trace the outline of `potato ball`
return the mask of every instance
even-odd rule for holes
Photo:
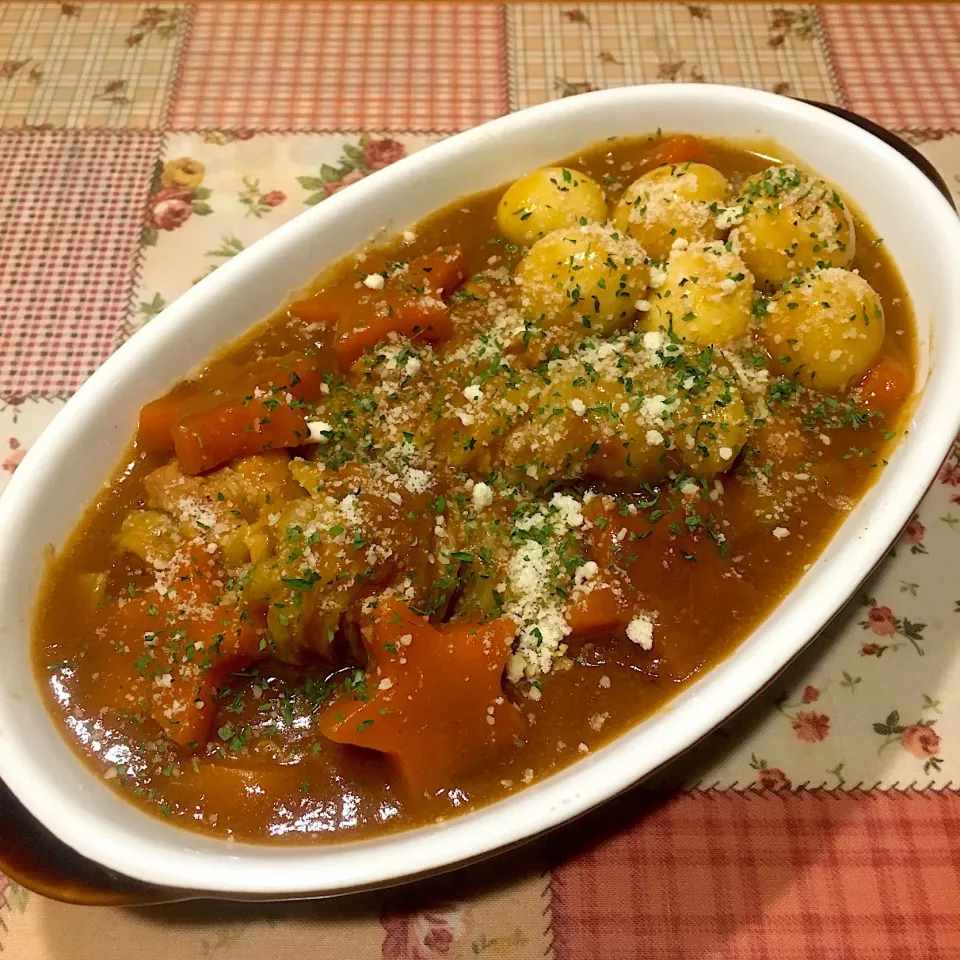
[[[735,381],[712,373],[707,376],[695,374],[691,386],[679,395],[673,417],[675,424],[673,435],[674,442],[686,466],[692,474],[699,477],[710,478],[729,470],[747,440],[749,419],[740,389]]]
[[[649,274],[643,249],[636,241],[598,223],[554,231],[536,242],[518,266],[514,277],[520,312],[546,329],[553,327],[582,327],[604,334],[626,326],[633,316],[636,301],[645,293]]]
[[[622,343],[618,345],[601,344],[585,365],[577,358],[551,363],[549,370],[549,383],[544,387],[531,419],[507,445],[511,453],[526,446],[536,446],[539,458],[538,478],[541,484],[571,475],[627,482],[637,485],[655,482],[663,477],[671,467],[665,461],[666,452],[663,439],[656,445],[647,442],[648,427],[636,416],[636,402],[644,389],[658,390],[657,372],[638,367],[634,350]]]
[[[867,281],[857,274],[837,268],[827,268],[798,278],[769,304],[768,311],[762,320],[761,335],[767,349],[784,372],[801,377],[817,387],[827,390],[840,389],[864,374],[877,358],[884,339],[884,315],[879,297]]]
[[[855,230],[852,216],[839,195],[829,184],[793,166],[775,166],[752,176],[744,182],[738,202],[743,205],[743,218],[735,233],[740,255],[760,281],[777,284],[806,270],[821,266],[848,267],[853,260],[855,249]]]
[[[613,219],[617,229],[627,232],[642,244],[652,259],[666,261],[675,239],[680,238],[693,242],[718,238],[720,234],[715,218],[718,204],[723,202],[728,186],[726,178],[712,166],[696,163],[658,167],[643,176],[628,187],[614,211]]]
[[[553,231],[579,223],[583,218],[587,221],[605,221],[608,214],[603,190],[592,178],[572,168],[560,167],[548,167],[536,171],[518,180],[508,188],[498,206],[497,215],[498,230],[509,240],[517,244],[528,246]]]
[[[685,240],[677,240],[664,270],[652,269],[648,304],[641,304],[639,327],[644,330],[671,330],[683,339],[705,345],[726,343],[745,335],[749,325],[754,294],[753,276],[739,257],[718,240],[687,245]]]
[[[549,483],[582,476],[635,486],[656,482],[683,468],[696,476],[711,477],[730,468],[747,438],[748,417],[739,386],[715,367],[704,353],[669,342],[658,332],[622,336],[616,341],[599,341],[577,355],[550,362],[538,400],[529,404],[529,416],[510,433],[491,467],[527,489],[539,489]]]
[[[458,380],[456,389],[449,393],[450,380],[445,381],[433,403],[441,412],[432,430],[433,454],[456,468],[486,475],[499,464],[504,440],[523,422],[538,396],[539,384],[530,378],[509,376],[500,373],[485,380],[482,386],[475,385],[461,389]],[[450,371],[448,375],[453,380],[457,373]]]

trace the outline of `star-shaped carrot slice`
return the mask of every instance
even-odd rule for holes
[[[366,633],[365,645],[370,659],[362,689],[341,696],[328,707],[321,720],[320,732],[336,742],[372,749],[389,755],[410,787],[421,792],[450,788],[460,774],[483,765],[492,755],[513,742],[523,726],[521,714],[502,692],[502,676],[516,627],[508,617],[480,625],[454,623],[434,626],[392,597],[379,600],[372,630]]]

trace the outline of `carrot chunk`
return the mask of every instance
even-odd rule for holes
[[[566,618],[575,637],[581,637],[602,634],[627,625],[631,619],[631,612],[621,599],[617,591],[611,585],[605,584],[575,596],[572,602],[565,611]]]
[[[412,339],[436,342],[449,338],[453,331],[446,301],[465,277],[465,261],[459,246],[448,250],[441,249],[412,261],[406,272],[390,278],[383,292],[366,291],[360,294],[355,305],[343,309],[337,321],[336,355],[341,368],[347,368],[360,357],[365,350],[381,342],[393,333]]]
[[[669,139],[652,154],[641,162],[638,167],[640,175],[661,166],[669,164],[674,165],[690,162],[706,162],[707,157],[705,147],[699,139],[690,135],[681,135]]]
[[[224,683],[229,672],[243,669],[256,659],[260,639],[253,623],[229,615],[183,623],[180,633],[187,644],[193,644],[195,649],[218,651],[208,660],[201,658],[200,673],[193,675],[185,669],[179,669],[168,685],[159,687],[153,695],[154,704],[151,715],[171,740],[182,746],[202,743],[207,740],[216,710],[215,701],[216,692]]]
[[[214,696],[230,671],[242,669],[258,657],[262,626],[251,613],[242,613],[237,606],[217,605],[224,572],[208,554],[200,553],[180,558],[170,577],[170,587],[164,595],[152,593],[116,604],[107,614],[107,630],[126,641],[131,650],[138,650],[134,667],[148,684],[146,696],[148,712],[172,741],[183,746],[201,743],[207,739],[215,712]]]
[[[864,376],[859,386],[862,399],[869,407],[882,413],[887,417],[895,415],[903,405],[912,388],[912,375],[910,369],[906,363],[886,356],[872,367]]]
[[[433,343],[449,338],[452,334],[452,327],[447,308],[444,302],[427,293],[416,300],[405,294],[392,294],[372,308],[370,317],[358,320],[348,316],[342,317],[338,325],[338,338],[334,349],[341,368],[350,367],[367,349],[377,345],[393,333],[412,339],[419,339]]]
[[[441,248],[432,253],[416,259],[410,264],[408,275],[404,278],[407,284],[414,287],[425,286],[438,297],[451,294],[465,279],[465,262],[460,248],[456,247],[449,250]]]
[[[522,725],[521,715],[502,693],[502,675],[516,627],[508,617],[479,626],[453,622],[436,627],[393,598],[383,598],[378,602],[373,629],[364,632],[369,664],[363,686],[336,699],[321,716],[320,731],[332,741],[386,753],[399,769],[405,783],[417,792],[450,786],[458,775],[483,764],[494,752],[513,742]]]
[[[343,309],[343,305],[334,293],[326,291],[292,303],[288,307],[289,314],[307,323],[313,323],[325,327],[331,327],[335,325]]]
[[[294,355],[289,355],[270,361],[257,363],[240,370],[214,395],[203,382],[184,382],[167,395],[145,405],[141,410],[137,434],[137,444],[142,449],[153,454],[167,454],[175,452],[174,428],[189,416],[221,407],[226,399],[240,401],[252,395],[258,390],[285,399],[287,394],[298,400],[315,401],[320,397],[323,372],[313,358]]]
[[[184,418],[173,430],[174,448],[182,470],[188,474],[196,474],[212,469],[237,457],[303,444],[309,435],[306,419],[301,411],[275,399],[271,400],[230,401]]]
[[[241,382],[244,393],[239,395],[234,392],[235,397],[242,398],[252,394],[256,388],[284,397],[288,393],[298,400],[315,401],[320,397],[323,372],[312,357],[288,356],[266,364],[253,364],[247,379]]]
[[[164,396],[147,404],[141,409],[136,439],[138,447],[150,453],[159,454],[173,453],[173,429],[184,417],[210,407],[212,399],[206,394],[185,393]]]

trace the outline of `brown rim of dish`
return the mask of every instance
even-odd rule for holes
[[[84,857],[62,842],[36,820],[0,780],[0,868],[10,879],[45,897],[79,905],[94,906],[126,906],[159,904],[199,898],[210,899],[265,901],[291,899],[291,894],[231,894],[175,888],[143,882],[108,869]],[[795,98],[848,121],[872,134],[905,157],[925,174],[944,196],[953,208],[957,209],[949,187],[928,159],[901,137],[870,120],[839,106],[800,98]],[[502,854],[519,845],[537,839],[541,834],[471,859],[392,882],[315,895],[326,898],[408,883]],[[779,672],[722,722],[727,722],[780,676]],[[676,757],[641,779],[648,780],[674,761]],[[804,651],[820,635],[822,630],[803,646]],[[563,830],[572,820],[548,831]],[[688,748],[693,750],[709,733]],[[574,820],[592,815],[594,808]],[[311,893],[295,895],[309,898]]]
[[[795,98],[802,102],[823,110],[848,121],[873,135],[897,151],[922,171],[929,180],[936,186],[953,208],[957,209],[951,190],[937,170],[929,160],[913,146],[901,137],[873,121],[840,106],[802,98]]]

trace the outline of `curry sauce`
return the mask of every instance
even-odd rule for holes
[[[914,323],[899,274],[872,229],[817,175],[737,144],[658,135],[609,140],[511,185],[460,200],[397,237],[326,270],[309,290],[145,410],[128,458],[51,565],[34,624],[36,665],[52,713],[85,763],[130,802],[181,827],[252,841],[337,841],[439,821],[540,781],[644,719],[733,650],[790,590],[879,472],[898,435],[915,374]]]

